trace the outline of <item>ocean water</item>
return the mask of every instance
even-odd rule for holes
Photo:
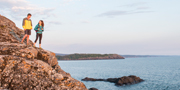
[[[81,61],[83,60],[77,61],[59,61],[59,65],[60,65],[62,69],[71,74],[72,77],[78,80],[80,80],[86,77],[97,78],[104,78],[102,79],[111,78],[115,78],[124,76],[135,75],[145,80],[146,81],[137,84],[131,85],[121,86],[117,86],[116,87],[114,83],[99,81],[94,82],[88,81],[89,82],[83,81],[82,81],[86,86],[88,88],[94,87],[100,90],[180,90],[180,57],[176,56],[172,56],[174,57],[156,57],[136,58],[131,58],[112,60],[91,60]]]

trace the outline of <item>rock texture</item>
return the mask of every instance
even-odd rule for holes
[[[71,75],[62,70],[58,64],[57,59],[55,55],[55,53],[45,50],[37,48],[32,47],[33,44],[31,40],[29,45],[28,46],[24,43],[20,45],[20,42],[25,32],[17,27],[16,27],[15,23],[5,17],[0,15],[0,89],[21,90],[87,90],[86,86],[81,82],[71,77]]]
[[[97,79],[91,78],[85,77],[87,78],[82,79],[82,81],[105,81],[115,83],[115,85],[121,86],[125,85],[129,85],[138,83],[144,81],[144,80],[136,76],[132,75],[128,76],[124,76],[119,78],[115,78],[101,79]]]

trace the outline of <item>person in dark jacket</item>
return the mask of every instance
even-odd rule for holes
[[[43,20],[40,20],[38,24],[36,25],[34,29],[36,32],[36,38],[34,42],[34,48],[36,44],[36,43],[39,37],[39,48],[42,49],[41,47],[42,33],[44,30],[44,24]]]

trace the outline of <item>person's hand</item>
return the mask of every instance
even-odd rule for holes
[[[38,29],[39,31],[39,28]]]
[[[32,31],[32,28],[31,29]]]
[[[24,30],[26,30],[25,28]]]
[[[43,31],[43,28],[42,29]]]

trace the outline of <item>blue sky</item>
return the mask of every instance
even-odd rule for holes
[[[32,15],[33,26],[35,26],[41,19],[45,21],[45,31],[43,35],[42,47],[48,50],[58,53],[103,53],[131,54],[140,55],[180,55],[180,16],[179,6],[180,0],[0,0],[0,14],[5,16],[9,18],[14,21],[19,28],[22,28],[22,19],[30,12],[33,16]],[[36,33],[33,30],[30,40],[34,41]]]

